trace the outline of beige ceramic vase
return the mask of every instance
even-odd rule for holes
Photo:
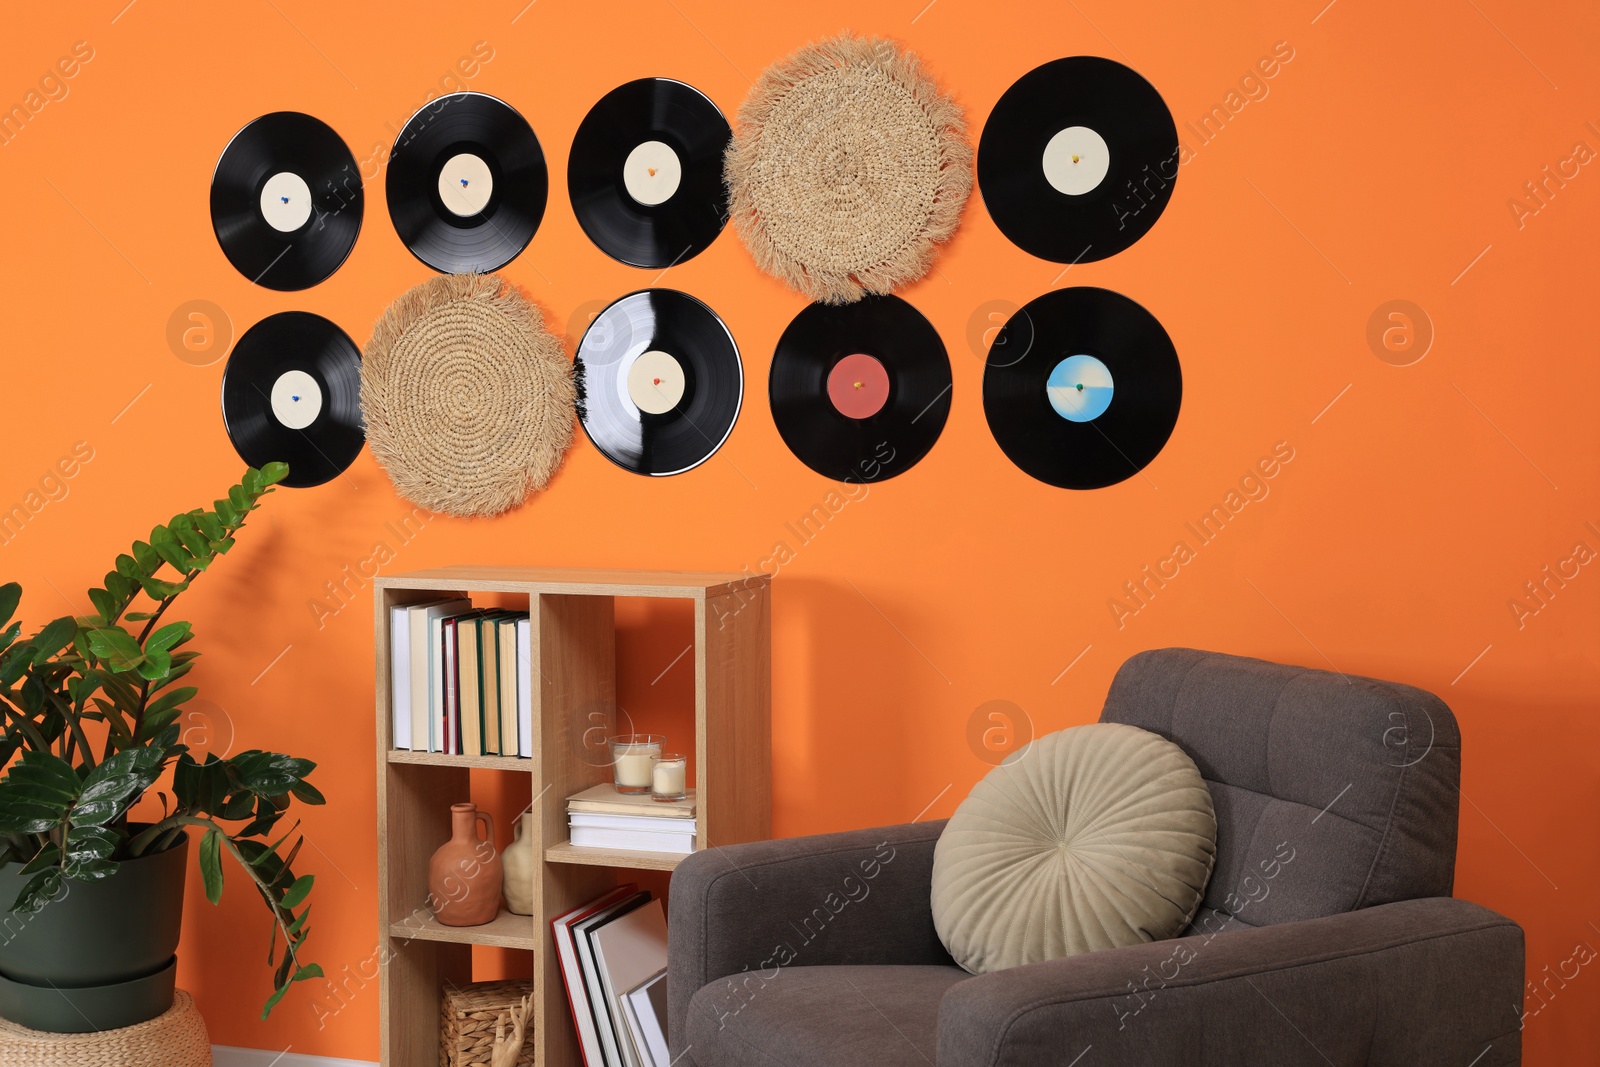
[[[514,828],[514,838],[503,855],[504,879],[504,895],[509,912],[524,915],[533,915],[533,892],[536,862],[533,852],[533,841],[535,837],[534,813],[530,811],[522,814]]]
[[[452,836],[430,859],[428,881],[429,903],[439,923],[451,926],[477,926],[493,920],[498,913],[503,877],[501,860],[494,847],[494,830],[492,817],[471,803],[452,804]],[[485,826],[485,836],[479,839],[476,825],[481,820]]]

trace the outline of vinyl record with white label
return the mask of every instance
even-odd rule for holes
[[[421,262],[442,273],[487,273],[499,269],[522,252],[537,231],[545,211],[548,192],[547,168],[540,143],[526,120],[511,105],[482,93],[462,92],[435,99],[416,112],[396,139],[388,165],[386,192],[390,217],[403,243]]]
[[[589,112],[576,132],[568,162],[568,186],[574,212],[585,232],[604,253],[631,266],[656,269],[684,262],[710,246],[727,222],[727,193],[723,178],[723,159],[732,135],[727,119],[710,99],[692,86],[664,77],[631,81],[607,93]]]
[[[1137,474],[1159,454],[1174,430],[1182,401],[1182,373],[1175,346],[1157,318],[1128,297],[1105,289],[1082,287],[1049,291],[1018,310],[995,337],[988,352],[983,381],[984,410],[991,432],[1005,454],[1024,472],[1048,484],[1069,489],[1094,489],[1113,485]]]
[[[1179,167],[1179,142],[1174,121],[1159,92],[1136,71],[1110,60],[1089,55],[1053,60],[1025,74],[1002,95],[984,125],[977,160],[977,176],[984,203],[999,229],[1022,250],[1054,262],[1073,263],[1101,260],[1131,246],[1149,231],[1169,203]]]
[[[786,444],[808,467],[834,480],[862,483],[886,480],[907,471],[930,451],[943,430],[951,406],[952,374],[946,350],[934,327],[915,307],[896,296],[868,296],[854,303],[841,305],[815,303],[800,311],[779,339],[769,375],[769,397],[774,421]]]
[[[237,132],[225,148],[214,171],[210,193],[210,210],[215,236],[230,263],[252,282],[279,291],[299,291],[325,280],[348,258],[360,231],[364,208],[363,185],[354,157],[338,134],[319,119],[297,112],[276,112],[256,119]]]
[[[310,487],[328,482],[346,470],[360,453],[365,440],[360,403],[360,351],[351,339],[333,322],[308,312],[294,311],[272,315],[255,324],[239,339],[228,359],[222,382],[222,408],[226,430],[240,458],[255,468],[276,460],[289,464],[286,487]]]
[[[575,362],[579,419],[588,437],[608,459],[627,470],[642,475],[672,475],[687,471],[710,459],[730,435],[741,409],[744,383],[742,365],[733,337],[721,319],[701,301],[673,289],[650,289],[629,294],[612,303],[595,318],[578,345]]]

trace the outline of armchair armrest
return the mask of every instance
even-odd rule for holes
[[[1399,902],[1316,919],[1162,941],[1080,955],[983,975],[953,986],[939,1007],[938,1063],[969,1066],[1066,1064],[1093,1045],[1095,1063],[1235,1065],[1454,1064],[1493,1067],[1520,1063],[1524,941],[1520,926],[1480,906],[1447,897]]]
[[[791,965],[952,963],[935,930],[931,916],[930,887],[934,848],[944,824],[940,821],[718,847],[689,856],[673,871],[670,888],[668,999],[669,1035],[677,1055],[691,997],[709,982],[745,971],[760,973]],[[736,981],[728,983],[730,1003],[737,996]]]

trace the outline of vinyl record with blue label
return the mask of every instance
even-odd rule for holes
[[[334,129],[310,115],[294,112],[277,112],[257,118],[234,135],[219,158],[210,188],[210,211],[216,239],[232,265],[253,283],[278,291],[300,291],[324,280],[340,267],[353,249],[363,221],[364,201],[362,180],[353,155]]]
[[[1058,289],[1040,296],[1017,311],[995,337],[988,352],[983,381],[984,410],[992,435],[1010,460],[1035,479],[1066,489],[1094,489],[1116,484],[1138,473],[1156,457],[1171,437],[1183,399],[1181,367],[1173,343],[1159,321],[1145,308],[1121,294],[1096,287]]]
[[[542,221],[548,194],[548,172],[540,143],[526,120],[509,104],[479,92],[450,93],[423,106],[406,124],[393,146],[385,181],[390,217],[402,242],[421,262],[442,273],[493,272],[515,258],[529,243]]]
[[[1023,76],[1000,97],[983,128],[977,159],[977,178],[985,206],[1001,231],[1024,252],[1063,264],[1098,261],[1129,247],[1149,231],[1169,203],[1179,168],[1179,142],[1173,118],[1159,92],[1137,72],[1112,60],[1091,56],[1073,56],[1045,63]]]
[[[781,436],[794,454],[813,470],[835,480],[860,483],[886,480],[907,471],[931,450],[944,428],[951,407],[952,375],[946,350],[935,328],[914,306],[895,296],[868,296],[854,303],[841,305],[814,303],[801,311],[778,340],[769,375],[769,398],[773,417]]]
[[[733,429],[742,405],[744,378],[739,352],[725,324],[707,305],[687,294],[671,289],[650,289],[629,294],[612,303],[595,318],[578,345],[575,361],[579,419],[588,437],[608,460],[634,473],[654,476],[680,474],[705,462],[722,446]]]
[[[284,486],[307,487],[326,483],[345,471],[358,456],[365,441],[360,402],[360,351],[346,333],[331,321],[308,312],[292,311],[269,316],[248,329],[232,350],[223,375],[221,397],[225,428],[240,458],[255,468],[276,460],[290,465]]]
[[[587,235],[605,254],[632,266],[659,270],[688,260],[711,245],[727,222],[727,193],[723,178],[723,159],[732,135],[727,119],[707,96],[686,83],[664,78],[646,78],[629,82],[607,93],[587,114],[574,137],[567,164],[569,193],[575,215]]]

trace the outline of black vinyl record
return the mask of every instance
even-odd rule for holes
[[[814,471],[836,480],[850,482],[882,481],[905,472],[929,452],[941,434],[951,407],[952,377],[946,350],[936,330],[916,308],[896,296],[871,296],[846,305],[812,304],[800,312],[778,340],[769,375],[769,398],[776,427],[792,452]]]
[[[237,342],[227,362],[222,381],[222,411],[227,432],[239,456],[254,468],[273,461],[286,462],[291,470],[283,485],[304,488],[328,482],[346,470],[360,453],[365,439],[360,403],[360,351],[346,333],[329,320],[307,312],[292,311],[271,315],[252,326]]]
[[[1150,230],[1169,202],[1179,166],[1179,143],[1174,121],[1159,92],[1136,71],[1101,57],[1077,56],[1051,61],[1025,74],[1001,96],[983,128],[977,160],[977,177],[984,202],[995,223],[1012,242],[1029,253],[1054,262],[1073,263],[1101,260],[1129,247]]]
[[[579,344],[575,358],[579,418],[588,437],[607,458],[630,472],[646,475],[676,475],[699,465],[716,452],[729,436],[740,412],[744,387],[742,364],[733,337],[721,319],[704,303],[680,291],[650,288],[624,296],[607,307],[594,319]]]
[[[1024,305],[999,331],[989,349],[983,380],[984,411],[993,436],[1007,456],[1026,473],[1049,484],[1070,489],[1099,489],[1128,479],[1149,464],[1167,443],[1178,417],[1182,395],[1181,367],[1173,343],[1159,321],[1140,305],[1119,293],[1083,286],[1052,291]]]
[[[279,291],[299,291],[325,280],[347,259],[359,234],[364,212],[363,184],[354,157],[338,134],[319,119],[297,112],[277,112],[257,118],[234,135],[217,161],[210,192],[210,211],[216,239],[232,265],[254,283]]]
[[[626,83],[606,94],[586,115],[574,138],[568,162],[568,189],[574,212],[585,232],[604,253],[628,265],[645,268],[665,268],[690,259],[711,245],[727,221],[727,193],[723,178],[723,156],[732,136],[730,126],[713,101],[692,86],[666,78],[646,78]]]
[[[442,273],[491,272],[511,261],[528,245],[543,218],[548,194],[548,173],[542,149],[531,127],[517,111],[499,99],[479,93],[463,92],[444,96],[427,104],[412,116],[395,142],[388,166],[386,189],[390,217],[403,243],[421,262]]]

